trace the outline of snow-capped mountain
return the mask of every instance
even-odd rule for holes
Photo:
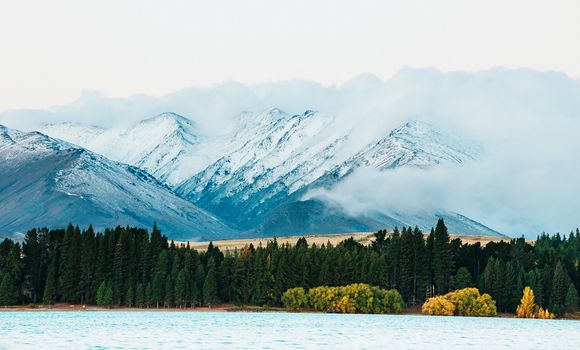
[[[391,131],[388,135],[363,149],[349,161],[349,166],[371,166],[382,170],[405,165],[421,168],[428,168],[443,163],[462,164],[467,161],[474,160],[480,151],[480,147],[475,144],[450,133],[445,133],[432,125],[415,121],[411,121]]]
[[[128,128],[103,129],[98,127],[71,123],[49,124],[43,126],[38,130],[51,136],[73,143],[114,160],[132,165],[141,168],[167,184],[174,185],[184,178],[191,177],[189,164],[197,163],[193,151],[200,140],[201,135],[192,121],[174,113],[164,113],[152,118],[146,119]]]
[[[220,157],[200,172],[178,186],[176,192],[195,203],[201,203],[208,208],[222,211],[227,208],[225,215],[235,222],[237,214],[260,213],[267,209],[264,204],[270,202],[268,207],[280,200],[274,198],[281,195],[281,200],[300,189],[307,186],[348,157],[352,151],[343,149],[348,135],[333,132],[331,127],[334,119],[309,110],[299,115],[289,115],[274,107],[258,114],[242,116],[237,129],[209,144],[208,148],[225,150]]]
[[[354,217],[315,198],[303,202],[302,197],[311,190],[321,187],[330,188],[361,166],[386,170],[401,167],[415,167],[424,169],[444,163],[460,165],[477,157],[481,149],[477,144],[445,132],[430,124],[414,121],[406,123],[377,139],[353,140],[350,129],[338,128],[336,118],[309,110],[301,114],[291,115],[277,108],[271,108],[259,113],[242,113],[232,131],[212,138],[202,136],[189,119],[169,113],[146,120],[121,131],[76,127],[67,124],[46,126],[43,131],[55,137],[74,142],[119,161],[125,162],[149,171],[183,198],[212,213],[239,229],[255,235],[372,230],[387,226],[417,225],[428,229],[439,216],[447,218],[451,228],[458,232],[470,232],[484,234],[496,234],[492,230],[458,214],[441,209],[437,212],[419,217],[400,214],[380,215],[376,213]]]
[[[81,225],[93,224],[97,229],[119,225],[134,225],[150,228],[155,220],[161,229],[175,239],[210,239],[230,237],[236,232],[225,225],[216,217],[175,195],[169,188],[141,169],[113,161],[69,143],[54,139],[38,132],[26,133],[0,126],[0,179],[0,230],[13,232],[24,231],[36,226],[62,227],[69,222]]]
[[[355,171],[366,166],[381,170],[381,180],[406,172],[405,167],[422,168],[407,187],[431,189],[458,213],[466,213],[505,232],[516,234],[546,231],[565,231],[577,225],[578,209],[568,204],[580,194],[573,175],[578,173],[578,162],[569,162],[578,146],[577,131],[580,125],[580,83],[559,72],[500,68],[476,72],[443,72],[430,68],[404,68],[387,81],[367,74],[339,86],[326,86],[313,82],[296,80],[252,85],[231,82],[205,87],[192,87],[158,97],[139,95],[123,98],[108,97],[104,94],[86,93],[74,102],[49,108],[0,111],[0,123],[29,131],[35,129],[106,156],[110,159],[140,167],[194,203],[241,227],[266,232],[275,218],[282,222],[300,211],[304,223],[321,224],[326,213],[306,200],[321,200],[311,190],[321,187],[337,191],[363,171]],[[388,187],[390,192],[372,191],[375,184],[360,183],[359,187],[367,203],[380,203],[381,213],[393,218],[398,217],[389,206],[390,197],[405,197],[409,189]],[[164,111],[174,111],[186,117],[154,118],[148,123],[139,121]],[[81,121],[105,127],[91,127],[70,123],[55,123]],[[330,220],[325,225],[344,229],[346,225]],[[313,217],[306,219],[304,208],[310,208]],[[552,203],[552,210],[545,210],[545,201]],[[319,111],[303,113],[307,108]],[[51,125],[36,129],[48,121]],[[420,204],[422,193],[416,193]]]
[[[373,167],[382,170],[405,167],[428,168],[443,163],[460,165],[475,158],[480,150],[478,145],[442,131],[431,125],[415,121],[404,124],[380,139],[372,141],[360,149],[355,148],[348,131],[332,128],[335,119],[310,111],[292,117],[277,109],[270,109],[257,115],[243,117],[239,128],[221,139],[239,140],[235,147],[227,148],[229,152],[197,174],[177,187],[176,192],[199,206],[219,215],[243,230],[266,234],[273,231],[277,234],[288,233],[292,230],[303,232],[317,232],[315,227],[326,232],[339,232],[347,227],[351,230],[370,230],[386,226],[418,225],[429,228],[439,215],[446,217],[453,229],[463,232],[495,233],[484,226],[444,210],[421,217],[413,216],[414,221],[400,214],[386,215],[372,215],[353,217],[335,208],[330,209],[320,203],[300,203],[304,194],[319,187],[330,188],[359,167]]]

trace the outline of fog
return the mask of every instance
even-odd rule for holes
[[[27,130],[48,122],[73,121],[109,127],[125,125],[167,111],[172,111],[194,120],[207,135],[217,135],[230,129],[239,114],[245,111],[258,112],[273,105],[296,115],[310,108],[337,117],[336,127],[348,131],[355,145],[369,143],[406,121],[413,120],[425,121],[481,146],[482,152],[475,161],[459,166],[444,165],[427,170],[405,168],[381,172],[371,169],[361,169],[329,191],[317,191],[308,195],[323,199],[356,214],[371,210],[397,210],[416,211],[443,208],[458,212],[501,232],[532,237],[543,231],[566,233],[580,225],[580,82],[560,73],[535,71],[527,69],[496,69],[473,73],[457,72],[443,73],[433,69],[413,69],[405,68],[386,82],[367,73],[340,86],[325,86],[317,83],[299,80],[251,85],[229,82],[207,87],[190,88],[157,98],[141,95],[120,99],[109,98],[97,92],[86,92],[74,103],[43,110],[13,110],[0,113],[0,124]]]

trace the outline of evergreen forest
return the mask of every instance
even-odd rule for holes
[[[382,230],[375,233],[373,243],[365,246],[350,238],[334,246],[330,243],[321,245],[309,244],[305,238],[300,238],[294,245],[280,244],[274,238],[265,246],[247,246],[240,250],[222,251],[210,243],[206,251],[198,251],[168,240],[155,225],[151,231],[142,228],[122,227],[95,232],[91,226],[83,230],[70,224],[66,229],[51,230],[44,228],[28,230],[22,243],[5,238],[0,244],[0,306],[61,303],[150,308],[183,308],[224,304],[268,306],[281,306],[283,293],[292,288],[310,289],[322,286],[342,286],[359,283],[398,291],[407,306],[419,306],[428,298],[462,288],[474,287],[492,296],[496,303],[498,312],[515,313],[526,285],[534,291],[536,303],[560,316],[576,310],[580,283],[580,233],[578,229],[566,236],[542,234],[531,244],[520,238],[498,242],[467,244],[458,239],[451,239],[444,222],[441,218],[429,233],[425,234],[417,228],[406,227],[389,232]]]

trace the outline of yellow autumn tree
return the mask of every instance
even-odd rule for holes
[[[516,317],[521,318],[535,318],[536,314],[536,309],[535,298],[533,290],[528,286],[526,286],[523,291],[523,295],[521,299],[520,304],[516,310]]]
[[[444,295],[428,299],[423,305],[422,312],[431,315],[445,315],[449,316],[453,315],[468,316],[496,316],[496,304],[489,294],[481,294],[477,288],[466,288],[450,292]]]
[[[547,310],[549,309],[545,309],[545,310],[541,307],[540,307],[537,312],[537,318],[542,319],[554,319],[555,317],[556,316],[552,313]]]
[[[439,296],[430,298],[423,304],[422,308],[422,312],[429,315],[433,315],[450,316],[454,315],[455,305],[443,296]]]
[[[398,291],[394,290],[385,290],[375,286],[371,286],[367,284],[358,283],[344,286],[328,287],[330,286],[323,286],[312,288],[306,293],[303,289],[299,288],[290,289],[284,293],[283,298],[284,305],[290,309],[297,310],[305,308],[308,306],[316,310],[327,312],[346,313],[394,313],[402,311],[405,306],[404,302]],[[307,298],[307,302],[303,304],[302,299],[303,294]]]
[[[516,317],[521,318],[531,318],[550,319],[554,319],[556,316],[547,309],[543,309],[542,307],[538,307],[535,303],[535,298],[533,290],[527,285],[524,289],[522,298],[519,305],[516,310]]]

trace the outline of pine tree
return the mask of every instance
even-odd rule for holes
[[[244,264],[244,260],[236,251],[234,254],[234,261],[232,269],[232,273],[230,285],[230,301],[237,305],[241,305],[242,301],[243,278],[246,272]]]
[[[387,264],[390,268],[389,275],[389,288],[398,289],[399,273],[399,263],[400,241],[400,235],[399,231],[396,226],[391,236],[387,240]]]
[[[427,289],[426,297],[431,297],[435,295],[435,291],[433,273],[433,259],[434,237],[434,231],[432,228],[425,243],[426,246],[425,249],[426,258],[425,256],[425,269]]]
[[[230,254],[226,254],[219,268],[218,277],[218,286],[219,296],[221,300],[227,301],[231,301],[231,294],[232,278],[233,276],[232,271],[234,262],[234,258]]]
[[[504,295],[505,299],[505,311],[513,313],[518,305],[519,298],[521,291],[517,287],[517,272],[514,265],[510,260],[505,265]]]
[[[144,289],[144,298],[145,304],[148,308],[156,303],[153,301],[152,290],[152,282],[148,283]]]
[[[196,268],[191,288],[191,302],[193,306],[202,304],[202,291],[206,275],[205,270],[202,264],[198,261]]]
[[[172,278],[171,275],[168,275],[165,282],[164,304],[164,306],[168,308],[173,306],[174,304],[173,296],[174,288],[174,283]]]
[[[472,277],[467,268],[463,267],[462,267],[457,270],[456,276],[455,274],[452,279],[452,286],[455,290],[467,288],[473,286]]]
[[[158,228],[156,223],[154,223],[153,226],[151,234],[150,243],[151,261],[156,262],[158,258],[159,253],[160,254],[164,247],[164,239],[162,235],[160,230]]]
[[[127,281],[128,277],[128,253],[127,238],[126,231],[123,231],[120,235],[115,247],[113,258],[113,272],[114,280],[113,289],[114,301],[117,305],[121,305],[124,295],[125,289],[125,285]]]
[[[110,286],[107,286],[103,298],[103,305],[104,305],[110,308],[112,306],[114,301],[113,290]]]
[[[400,238],[398,278],[397,287],[403,298],[408,303],[412,303],[414,273],[414,256],[413,252],[414,248],[414,241],[411,229],[407,230],[407,228],[403,227]]]
[[[423,301],[426,297],[427,277],[426,264],[427,266],[426,255],[426,248],[423,233],[417,226],[413,231],[413,253],[414,257],[413,260],[413,305]]]
[[[491,295],[496,301],[497,305],[497,309],[501,311],[505,311],[506,293],[505,288],[505,263],[500,259],[496,259],[493,268],[493,278],[492,282]]]
[[[97,253],[96,238],[92,225],[90,225],[87,230],[82,233],[81,238],[80,277],[79,287],[81,295],[81,302],[86,303],[90,303],[93,297],[95,285],[94,284],[96,266],[95,265]]]
[[[107,283],[106,281],[103,281],[97,290],[96,297],[96,304],[100,306],[105,305],[105,296],[108,288]]]
[[[439,219],[434,232],[433,251],[433,276],[435,288],[437,294],[444,294],[449,291],[449,286],[450,280],[454,266],[452,252],[450,246],[450,240],[447,228],[444,223],[443,219]]]
[[[274,284],[275,282],[273,273],[272,260],[272,256],[270,253],[266,258],[264,273],[264,277],[263,281],[264,285],[263,290],[264,290],[265,302],[266,305],[270,306],[274,305],[276,301],[275,298]],[[303,279],[303,283],[306,283],[307,278]]]
[[[145,292],[142,283],[138,283],[136,288],[135,295],[135,304],[136,306],[141,308],[145,306]]]
[[[218,304],[217,291],[216,275],[215,268],[215,263],[211,257],[208,262],[208,271],[203,284],[203,303],[209,307]]]
[[[125,305],[127,305],[130,309],[133,305],[133,301],[135,297],[134,294],[135,294],[132,286],[129,286],[125,295]]]
[[[559,314],[563,313],[566,296],[570,282],[569,277],[564,268],[561,262],[558,262],[555,269],[550,296],[550,302],[551,308],[554,313]]]
[[[157,308],[159,308],[159,303],[164,300],[164,290],[165,292],[164,280],[160,272],[156,272],[153,278],[153,280],[151,284],[151,294],[150,292],[151,300],[152,304]]]
[[[574,313],[577,311],[578,307],[578,294],[576,289],[573,283],[570,283],[566,294],[565,303],[565,312],[568,313]]]
[[[79,289],[80,265],[80,229],[69,224],[65,232],[61,250],[61,265],[59,270],[61,278],[61,281],[59,289],[65,302],[73,303],[77,302],[80,296]]]
[[[43,298],[43,303],[46,305],[52,305],[55,303],[56,289],[56,280],[54,264],[50,265],[44,289]]]
[[[6,272],[1,280],[0,287],[0,305],[5,307],[16,303],[16,293],[14,283],[10,272]]]
[[[42,292],[42,285],[44,281],[42,261],[41,260],[41,248],[38,240],[37,229],[32,229],[26,233],[24,242],[22,246],[22,258],[24,277],[23,289],[23,294],[31,295],[31,302],[36,303]]]
[[[186,307],[188,300],[188,293],[189,287],[188,274],[185,268],[182,268],[178,274],[175,284],[175,302],[177,307],[182,308]]]

